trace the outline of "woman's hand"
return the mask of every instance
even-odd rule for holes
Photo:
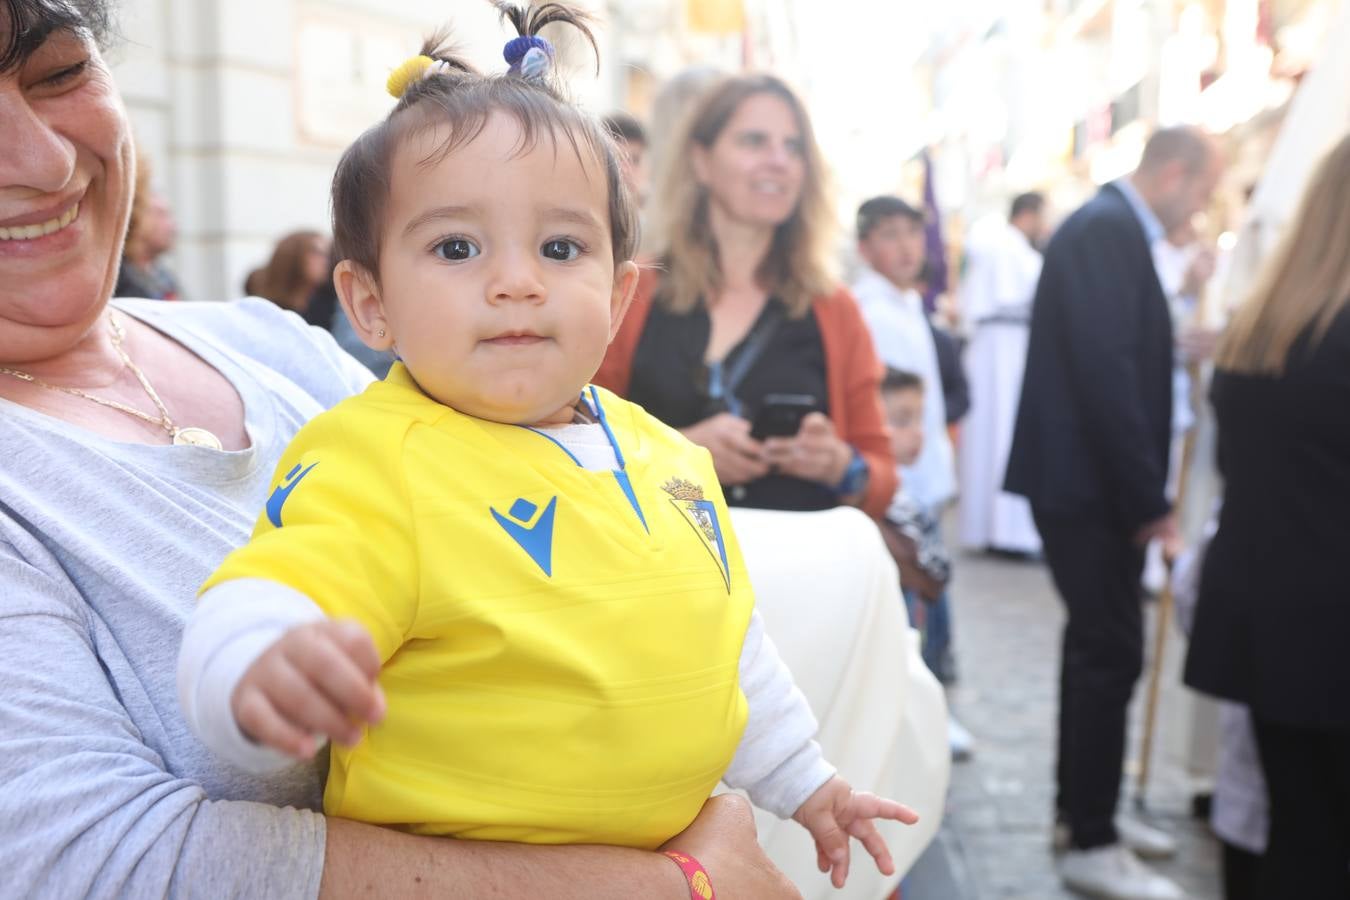
[[[790,438],[770,438],[764,443],[765,457],[770,465],[779,473],[823,484],[832,488],[842,481],[853,458],[853,449],[837,435],[830,419],[820,412],[812,412],[804,418],[797,434]]]
[[[726,794],[710,798],[694,821],[685,831],[668,841],[662,848],[686,854],[695,858],[706,868],[717,896],[742,900],[800,900],[800,893],[770,861],[759,844],[749,804],[740,795]]]
[[[720,482],[725,486],[743,484],[760,478],[769,473],[769,465],[765,460],[764,445],[750,436],[751,423],[730,413],[721,413],[680,431],[689,440],[709,450]]]

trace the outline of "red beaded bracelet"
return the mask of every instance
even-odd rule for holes
[[[705,868],[697,860],[690,856],[672,851],[664,851],[663,854],[677,864],[685,876],[689,884],[691,900],[715,900],[716,896],[709,876]]]

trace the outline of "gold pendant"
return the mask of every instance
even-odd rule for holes
[[[173,445],[195,446],[215,450],[222,450],[223,446],[219,438],[212,433],[204,429],[196,427],[187,427],[174,430],[173,439]]]

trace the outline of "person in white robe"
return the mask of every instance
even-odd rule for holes
[[[1216,251],[1202,244],[1192,223],[1188,222],[1170,232],[1152,248],[1156,273],[1171,306],[1178,349],[1174,375],[1174,401],[1173,432],[1178,438],[1195,426],[1196,414],[1191,380],[1187,370],[1187,365],[1208,355],[1217,336],[1216,331],[1201,332],[1195,322],[1199,295],[1215,271]],[[1195,349],[1201,344],[1209,349]],[[1178,472],[1173,466],[1173,477]]]
[[[972,410],[963,428],[960,450],[960,541],[965,547],[1031,555],[1041,552],[1041,543],[1026,499],[1002,490],[1025,367],[1031,309],[1042,262],[1037,246],[1046,238],[1046,203],[1040,194],[1027,192],[1014,199],[1009,220],[989,223],[985,229],[974,229],[967,251],[967,268],[960,295],[971,338],[964,358],[971,386]]]
[[[1176,501],[1183,466],[1185,437],[1197,424],[1197,397],[1190,371],[1191,364],[1203,362],[1213,353],[1219,334],[1218,330],[1201,328],[1196,322],[1200,294],[1215,272],[1216,251],[1202,242],[1193,224],[1186,222],[1172,230],[1152,247],[1155,272],[1171,307],[1177,346],[1173,372],[1173,442],[1168,481],[1168,493]],[[1146,589],[1155,594],[1161,590],[1167,578],[1167,567],[1160,548],[1155,543],[1148,548],[1142,581]]]

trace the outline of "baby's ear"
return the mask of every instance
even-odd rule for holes
[[[634,261],[624,261],[616,267],[611,299],[611,319],[610,342],[614,339],[618,332],[635,293],[639,281],[640,269]]]
[[[357,335],[365,345],[375,350],[388,351],[394,347],[396,337],[386,316],[377,281],[373,274],[352,260],[346,259],[338,263],[333,274],[335,288],[343,308]]]

